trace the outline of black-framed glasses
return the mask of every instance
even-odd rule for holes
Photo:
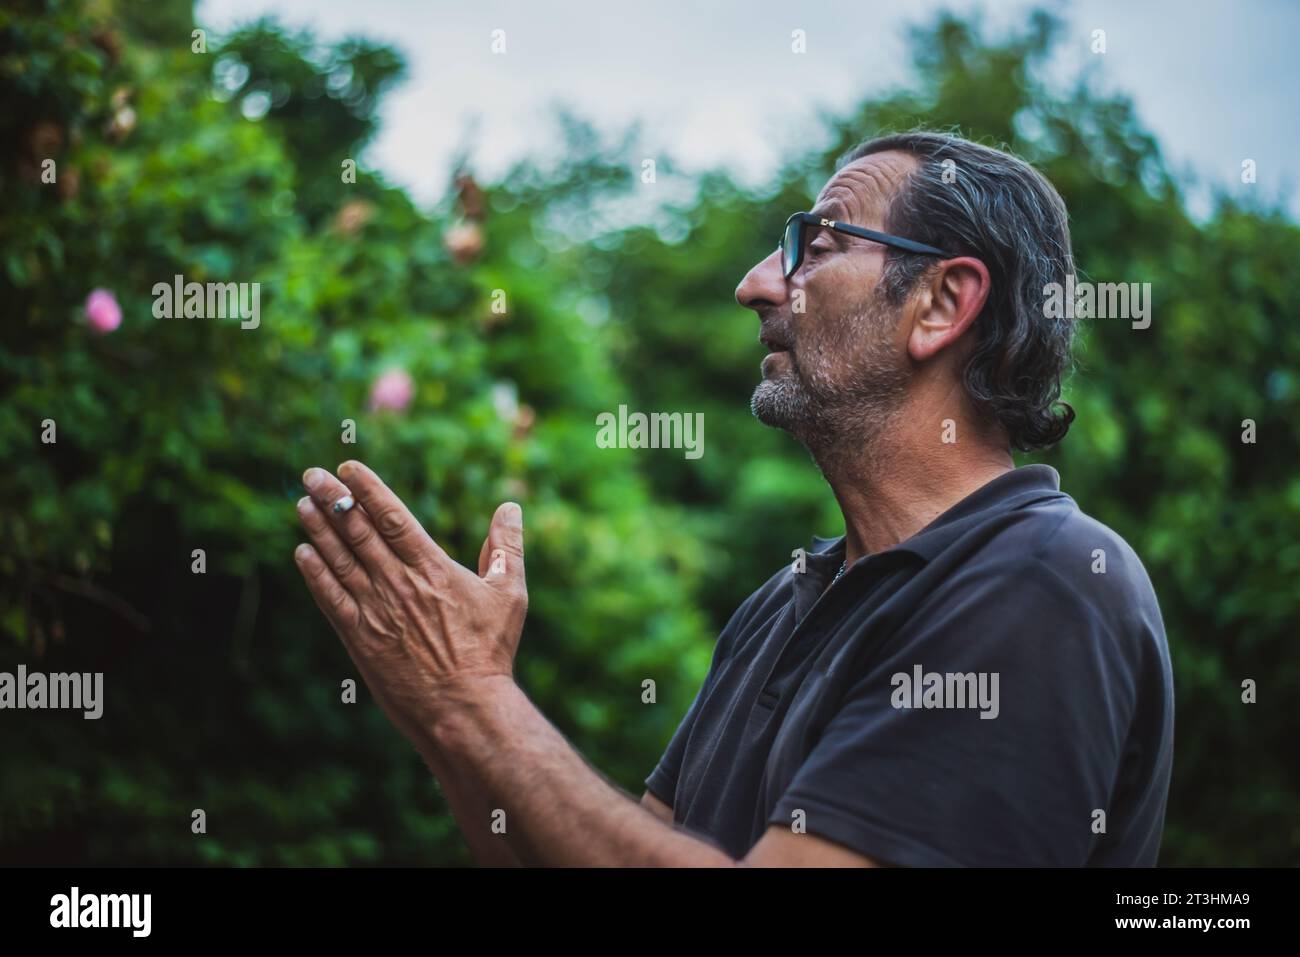
[[[783,232],[780,246],[784,276],[788,279],[799,267],[803,258],[807,226],[824,227],[849,235],[869,240],[912,253],[952,258],[952,254],[932,246],[858,226],[841,223],[806,212],[797,212],[788,219]]]

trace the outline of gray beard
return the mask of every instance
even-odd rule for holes
[[[814,354],[805,362],[813,367],[805,370],[794,352],[788,353],[791,369],[783,374],[760,381],[751,398],[751,412],[764,424],[785,430],[805,446],[824,475],[830,477],[850,471],[856,464],[878,458],[880,441],[901,407],[910,373],[899,367],[890,353],[880,321],[867,314],[848,324],[844,334],[827,348],[840,355],[847,353],[849,342],[873,342],[858,367],[842,375],[842,382],[827,377],[820,355]]]

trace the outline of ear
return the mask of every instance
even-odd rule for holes
[[[991,286],[988,270],[984,263],[972,257],[961,257],[945,261],[918,297],[907,346],[910,357],[917,362],[924,362],[958,340],[978,315],[986,302]]]

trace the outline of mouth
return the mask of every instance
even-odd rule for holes
[[[764,380],[787,374],[792,368],[793,359],[789,344],[767,332],[759,336],[760,343],[768,349],[768,354],[763,358],[760,368]]]

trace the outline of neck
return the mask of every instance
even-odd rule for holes
[[[844,456],[842,443],[836,455],[812,453],[832,489],[844,518],[846,534],[846,562],[850,567],[860,558],[886,549],[911,537],[948,509],[984,485],[1015,467],[1009,449],[1000,434],[989,434],[968,418],[955,420],[956,441],[942,442],[943,416],[923,415],[900,410],[886,428],[878,429],[870,441],[857,440],[850,446],[861,451]]]

